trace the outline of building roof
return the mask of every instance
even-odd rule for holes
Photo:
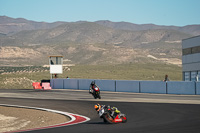
[[[186,40],[194,38],[200,37],[200,35],[196,36],[190,37],[189,38],[183,39],[181,40]]]

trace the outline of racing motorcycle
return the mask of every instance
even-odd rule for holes
[[[125,114],[119,113],[121,114],[117,114],[117,115],[114,119],[111,115],[111,113],[109,108],[106,108],[105,106],[101,108],[98,113],[100,118],[103,118],[104,122],[111,123],[109,124],[120,123],[126,123],[127,122],[127,118]]]
[[[101,99],[100,92],[100,88],[96,85],[94,81],[92,81],[92,82],[89,89],[89,93],[91,93],[96,100],[98,98]]]

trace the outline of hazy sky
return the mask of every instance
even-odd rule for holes
[[[51,22],[60,21],[73,22],[82,20],[83,21],[89,21],[108,20],[116,22],[124,21],[139,24],[144,24],[151,23],[161,25],[169,25],[182,26],[194,24],[200,24],[200,0],[0,0],[0,16],[7,16],[15,18],[24,18],[29,20]]]

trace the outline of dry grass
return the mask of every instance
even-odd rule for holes
[[[65,69],[64,70],[63,74],[59,75],[58,74],[58,78],[66,78],[67,76],[71,78],[93,79],[103,79],[122,80],[163,80],[165,75],[168,74],[170,79],[174,81],[178,81],[182,80],[182,68],[175,65],[163,64],[133,64],[129,63],[131,64],[109,65],[80,65],[70,66]],[[50,79],[50,75],[49,71],[35,71],[31,70],[31,72],[24,71],[0,74],[0,88],[3,89],[32,89],[32,82],[39,82],[43,79]]]

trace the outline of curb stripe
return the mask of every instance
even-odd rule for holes
[[[35,128],[31,129],[24,130],[20,130],[8,132],[7,133],[19,132],[26,131],[38,130],[52,128],[64,126],[66,126],[78,124],[86,122],[90,120],[90,118],[88,118],[88,117],[77,114],[70,113],[56,110],[49,109],[43,108],[32,107],[26,106],[14,105],[4,104],[0,104],[0,106],[12,107],[25,108],[30,109],[41,110],[51,112],[56,113],[70,117],[71,120],[64,123],[61,123],[57,124],[44,127]]]

